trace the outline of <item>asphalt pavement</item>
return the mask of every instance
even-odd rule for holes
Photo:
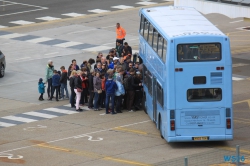
[[[40,77],[44,77],[45,69],[48,60],[52,59],[57,70],[62,65],[68,67],[72,59],[76,59],[78,64],[90,58],[95,58],[99,51],[107,53],[108,49],[114,47],[115,31],[115,23],[119,22],[127,31],[126,41],[131,45],[134,51],[138,50],[138,30],[139,23],[138,11],[140,7],[136,6],[134,1],[116,1],[108,3],[103,1],[84,1],[80,2],[66,1],[69,5],[69,9],[73,9],[73,2],[77,3],[76,9],[99,9],[111,10],[111,12],[90,14],[76,17],[24,25],[0,29],[0,48],[6,56],[8,66],[5,77],[0,80],[0,166],[19,165],[35,166],[54,165],[67,166],[72,165],[76,166],[91,165],[111,166],[132,165],[157,165],[180,166],[184,165],[184,157],[188,157],[190,166],[219,166],[234,165],[224,161],[224,155],[235,155],[235,145],[241,145],[241,155],[246,156],[245,165],[250,164],[249,156],[250,152],[249,126],[250,104],[249,76],[250,55],[247,47],[250,43],[248,31],[242,31],[239,27],[249,26],[247,22],[235,22],[243,18],[232,19],[216,14],[205,15],[208,19],[229,36],[231,43],[233,60],[234,110],[234,141],[223,142],[179,143],[170,144],[161,138],[156,126],[143,111],[131,112],[125,112],[115,115],[104,115],[105,110],[97,111],[91,111],[85,106],[83,112],[79,113],[70,108],[67,100],[59,101],[38,101],[37,81]],[[24,1],[20,2],[37,6],[48,7],[49,9],[3,17],[6,23],[15,20],[21,20],[24,15],[32,21],[39,17],[49,16],[58,17],[63,13],[71,12],[86,13],[77,11],[67,10],[64,5],[60,6],[63,1]],[[122,10],[112,10],[110,6],[119,4],[130,5],[136,7]],[[170,5],[171,3],[160,1],[149,1],[162,3],[152,5]],[[52,13],[59,13],[53,16]]]

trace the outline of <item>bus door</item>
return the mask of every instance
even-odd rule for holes
[[[153,75],[153,118],[156,123],[157,123],[157,82],[155,77]]]

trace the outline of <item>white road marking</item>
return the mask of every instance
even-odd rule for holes
[[[58,52],[54,52],[50,53],[44,54],[45,56],[48,55],[52,55],[60,53]]]
[[[245,78],[233,77],[232,78],[233,81],[238,81],[245,80]]]
[[[13,154],[1,153],[0,154],[0,158],[6,157],[6,158],[10,159],[14,159],[14,160],[18,159],[22,159],[23,157],[24,156],[18,155],[16,156],[18,157],[13,157],[14,155]]]
[[[43,129],[47,128],[47,126],[37,125],[37,127],[31,127],[23,128],[23,130],[28,131],[33,131],[39,129]]]
[[[4,5],[0,5],[0,7],[10,6],[11,5],[16,5],[14,4],[6,4]]]
[[[19,60],[30,59],[32,57],[24,57],[22,58],[14,59],[18,61]]]
[[[13,38],[25,36],[27,35],[25,34],[11,33],[13,34],[9,34],[0,36],[0,38],[10,39]]]
[[[4,127],[8,127],[15,126],[17,124],[13,124],[2,122],[0,122],[0,126]]]
[[[41,37],[39,38],[28,40],[25,42],[38,43],[52,40],[55,40],[51,38]],[[0,35],[0,37],[1,37],[1,36]]]
[[[68,13],[64,14],[61,15],[63,15],[73,17],[77,17],[86,15],[86,14],[72,13]]]
[[[70,107],[71,107],[71,104],[68,104],[66,105],[63,106]]]
[[[37,112],[25,112],[27,113],[23,113],[23,114],[35,116],[45,118],[49,118],[47,119],[52,118],[58,117],[58,116],[46,114]]]
[[[1,45],[2,45],[14,44],[14,42],[10,42],[8,43],[4,43],[0,44]]]
[[[91,47],[93,48],[82,49],[85,51],[92,52],[90,51],[95,51],[99,52],[97,51],[109,50],[110,48],[111,47],[104,46],[100,45],[102,46]]]
[[[112,26],[102,27],[100,28],[103,29],[113,27],[115,27],[113,24]]]
[[[18,21],[13,21],[9,23],[21,25],[26,25],[35,23],[36,22],[32,22],[23,20],[16,20]]]
[[[148,121],[144,121],[130,124],[121,126],[119,126],[107,129],[101,130],[96,131],[88,133],[77,135],[64,138],[51,141],[45,142],[49,144],[50,143],[52,143],[62,141],[72,139],[76,139],[74,138],[79,137],[83,135],[89,135],[103,132],[111,130],[116,128],[125,127],[131,126],[144,123],[151,122],[151,120],[146,120]],[[37,144],[34,145],[26,146],[18,148],[8,150],[0,152],[0,154],[4,154],[3,153],[15,151],[29,148],[34,147],[38,146],[37,145]]]
[[[239,67],[244,66],[248,66],[250,64],[238,63],[237,64],[233,64],[232,67]]]
[[[236,23],[244,21],[242,20],[239,20],[230,22],[228,23]]]
[[[158,3],[154,2],[148,2],[144,1],[146,2],[137,2],[136,4],[148,6],[146,5],[153,5]]]
[[[82,44],[84,43],[76,42],[72,42],[68,41],[70,42],[61,43],[61,44],[54,45],[52,46],[63,47],[64,48],[73,46]]]
[[[125,10],[123,9],[135,8],[132,6],[123,5],[119,5],[117,6],[111,6],[111,8],[115,8]]]
[[[20,117],[12,116],[5,116],[7,117],[2,117],[2,118],[16,121],[24,122],[28,123],[37,121],[37,120]]]
[[[107,113],[101,113],[103,114],[98,114],[101,115],[105,115]]]
[[[7,28],[9,26],[4,26],[0,25],[0,29],[3,28]]]
[[[88,31],[99,30],[95,28],[94,29],[90,29],[81,31],[76,31],[68,33],[66,34],[74,34]]]
[[[44,10],[49,9],[47,7],[43,7],[39,6],[26,4],[22,3],[20,3],[9,1],[3,1],[5,2],[13,4],[21,5],[26,6],[38,8],[40,9],[29,10],[25,11],[17,12],[6,14],[0,15],[1,16],[5,16],[19,14],[31,12],[42,10]]]
[[[37,19],[46,21],[50,21],[62,19],[60,18],[53,17],[49,16],[44,17],[36,18]]]
[[[67,110],[55,108],[46,108],[48,109],[43,109],[45,110],[53,112],[61,113],[70,115],[71,114],[75,114],[79,112]]]
[[[111,12],[109,11],[111,10],[106,10],[98,9],[94,9],[92,10],[88,10],[88,12],[99,13]]]

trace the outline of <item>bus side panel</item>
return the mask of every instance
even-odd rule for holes
[[[226,117],[228,118],[231,118],[231,129],[226,129],[226,135],[233,135],[233,126],[234,128],[233,121],[233,105],[232,107],[233,99],[233,89],[232,82],[233,84],[232,77],[232,59],[231,55],[230,44],[229,39],[228,39],[224,41],[225,48],[224,46],[223,53],[224,51],[223,57],[225,57],[225,73],[226,75],[230,75],[230,77],[225,77],[224,80],[225,84],[224,85],[225,87],[222,96],[222,98],[227,97],[227,100],[225,102],[225,107],[229,109],[230,109],[230,117]]]

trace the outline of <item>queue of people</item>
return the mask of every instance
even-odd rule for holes
[[[39,79],[39,93],[41,93],[39,100],[44,100],[43,95],[45,92],[45,84],[47,85],[48,100],[52,100],[55,99],[56,101],[68,99],[71,105],[71,107],[76,109],[76,111],[82,111],[81,106],[88,106],[88,108],[97,111],[105,109],[107,114],[112,113],[110,114],[122,113],[122,110],[127,110],[131,112],[140,109],[143,89],[142,78],[141,72],[142,68],[140,62],[132,62],[131,58],[132,52],[132,48],[125,42],[124,47],[121,40],[117,40],[117,48],[111,49],[106,57],[100,52],[98,54],[95,60],[91,58],[88,61],[84,60],[81,65],[77,65],[76,59],[72,60],[67,72],[64,65],[60,67],[60,71],[55,70],[53,62],[49,59],[46,69],[45,83],[43,83],[43,79]],[[68,93],[68,82],[70,89]],[[54,97],[54,92],[56,93]]]

